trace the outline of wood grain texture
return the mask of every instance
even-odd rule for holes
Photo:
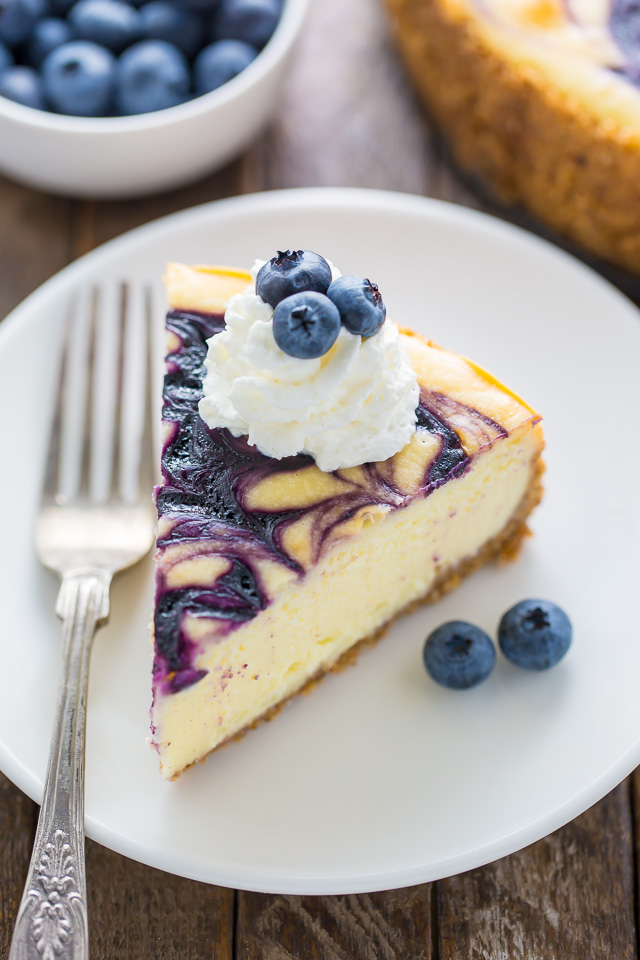
[[[478,870],[435,884],[378,894],[338,897],[285,897],[233,892],[176,878],[125,859],[89,841],[87,850],[92,960],[412,960],[637,960],[634,908],[633,827],[629,788],[626,783],[578,820],[527,850]],[[388,34],[385,16],[376,0],[316,0],[273,124],[243,158],[203,181],[168,194],[131,201],[100,203],[54,199],[0,179],[0,316],[70,259],[133,227],[167,213],[224,196],[256,190],[317,185],[375,187],[429,195],[496,212],[496,208],[465,185],[448,162],[441,142],[425,122]],[[36,805],[0,778],[0,957],[6,956],[35,828]],[[640,773],[634,780],[636,850],[640,851]]]
[[[236,960],[432,960],[431,943],[431,888],[429,884],[411,888],[373,894],[327,897],[272,896],[239,892],[236,934]]]
[[[70,254],[68,224],[70,212],[70,201],[45,195],[13,183],[0,176],[0,320],[41,283],[68,263]]]
[[[441,136],[426,123],[423,108],[414,95],[391,38],[387,16],[378,0],[324,0],[311,5],[308,23],[292,65],[290,79],[283,94],[274,122],[244,159],[243,189],[248,191],[316,186],[341,186],[386,189],[434,197],[478,209],[487,209],[489,203],[472,191],[447,160]]]
[[[242,192],[241,183],[243,163],[239,160],[221,171],[195,184],[191,184],[169,193],[130,200],[102,202],[92,201],[77,201],[74,205],[70,225],[71,247],[74,258],[115,237],[142,224],[183,209]]]
[[[249,160],[251,189],[310,186],[363,186],[427,194],[434,171],[430,132],[422,120],[420,109],[409,87],[402,68],[391,45],[385,16],[375,0],[323,0],[312,4],[308,21],[273,125],[252,152]]]
[[[595,960],[632,960],[637,956],[635,919],[633,898],[634,880],[631,810],[628,781],[569,825],[527,849],[488,866],[438,883],[439,953],[441,960]]]
[[[12,931],[27,872],[35,830],[38,807],[0,773],[0,957],[7,957]]]
[[[233,960],[234,891],[198,883],[155,870],[120,856],[88,840],[87,847],[87,876],[92,960],[145,960],[152,957],[162,960]]]
[[[633,889],[637,942],[637,954],[640,958],[640,767],[638,767],[628,780],[630,791],[631,810],[633,827],[634,874],[634,884]]]

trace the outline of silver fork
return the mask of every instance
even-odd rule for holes
[[[120,305],[120,317],[111,318],[118,324],[119,338],[110,490],[104,502],[95,503],[90,480],[92,457],[92,411],[95,394],[96,315],[100,298],[93,291],[89,340],[86,396],[70,397],[72,404],[86,402],[81,458],[76,470],[77,492],[70,497],[61,492],[61,449],[65,431],[64,393],[67,388],[71,324],[67,324],[55,414],[51,432],[42,496],[36,526],[36,547],[40,561],[62,579],[55,612],[63,621],[63,669],[42,804],[29,871],[13,935],[9,960],[86,960],[88,953],[84,820],[84,751],[87,687],[91,646],[96,627],[107,619],[109,612],[109,588],[114,574],[141,560],[152,544],[154,518],[151,501],[153,465],[151,382],[151,308],[148,292],[128,288]],[[125,317],[127,313],[145,325],[146,367],[137,380],[145,385],[144,420],[135,491],[125,499],[121,485],[124,365],[125,357]]]

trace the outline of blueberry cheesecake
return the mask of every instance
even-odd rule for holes
[[[382,293],[372,279],[341,275],[329,261],[310,251],[286,250],[251,270],[170,264],[166,273],[168,354],[164,388],[162,481],[155,493],[158,513],[152,721],[152,736],[164,778],[173,778],[228,740],[252,726],[345,659],[357,644],[376,638],[397,615],[419,602],[435,600],[484,562],[514,556],[527,529],[526,519],[541,497],[541,416],[471,361],[443,349],[387,319]]]
[[[591,252],[635,273],[640,272],[640,121],[640,7],[635,0],[386,0],[397,39],[413,80],[430,113],[446,133],[458,165],[492,189],[502,201],[518,204],[560,233]]]

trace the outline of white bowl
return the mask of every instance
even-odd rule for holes
[[[127,197],[156,192],[181,185],[221,166],[242,149],[270,118],[275,108],[289,57],[304,21],[308,0],[285,0],[281,19],[269,43],[248,68],[221,88],[184,104],[158,112],[129,117],[107,118],[84,118],[64,116],[28,108],[0,96],[0,170],[8,176],[27,184],[50,192],[83,197]]]

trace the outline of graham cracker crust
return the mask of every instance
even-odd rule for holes
[[[504,205],[518,205],[562,235],[600,257],[636,274],[640,273],[640,151],[625,128],[601,119],[558,89],[541,71],[510,63],[486,43],[469,14],[452,15],[440,0],[386,0],[399,46],[415,86],[429,113],[446,134],[455,162],[472,177],[487,185]]]
[[[531,533],[527,525],[527,519],[542,499],[543,491],[542,477],[545,470],[544,462],[540,455],[536,461],[530,484],[520,504],[503,530],[485,544],[475,556],[464,560],[454,568],[443,572],[425,596],[410,603],[374,632],[359,641],[336,661],[321,670],[307,681],[296,691],[239,731],[218,744],[208,753],[172,777],[173,782],[196,763],[203,763],[210,754],[241,738],[248,732],[264,722],[269,722],[295,697],[301,694],[307,694],[328,674],[340,671],[354,664],[362,650],[377,643],[398,618],[428,604],[434,603],[451,591],[458,587],[465,578],[489,562],[507,563],[516,559],[524,541]]]

